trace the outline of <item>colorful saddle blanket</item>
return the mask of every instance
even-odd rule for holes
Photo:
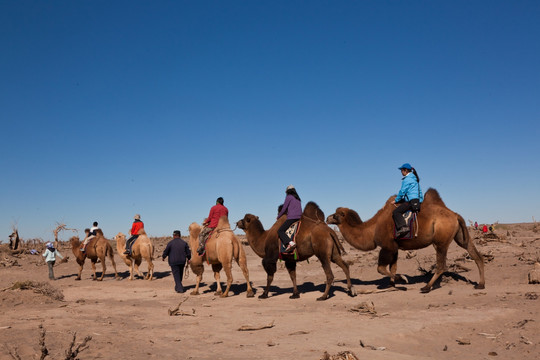
[[[302,221],[297,221],[292,224],[286,231],[287,236],[293,241],[295,241],[296,237],[297,234],[300,228],[301,222]],[[285,253],[286,248],[283,244],[279,238],[278,239],[280,246],[280,259],[288,258],[292,258],[297,259],[297,252],[296,248],[293,252],[288,253]]]
[[[393,233],[394,239],[400,240],[411,239],[416,236],[417,232],[417,212],[408,211],[407,212],[403,214],[406,223],[409,228],[409,232],[401,236],[397,237],[397,230],[394,222],[394,228]]]

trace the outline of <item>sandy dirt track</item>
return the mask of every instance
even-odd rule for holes
[[[476,266],[455,243],[451,245],[448,256],[448,270],[432,292],[423,295],[420,290],[429,278],[421,270],[428,270],[435,261],[435,252],[432,247],[412,252],[399,252],[398,273],[406,275],[408,281],[403,290],[347,296],[344,273],[335,265],[331,265],[336,279],[329,300],[316,301],[324,289],[324,274],[316,257],[298,265],[297,272],[301,298],[294,300],[288,298],[293,288],[283,264],[279,264],[269,299],[258,299],[267,280],[259,258],[245,244],[251,280],[256,291],[256,298],[246,298],[246,286],[239,267],[234,263],[232,296],[225,298],[215,297],[212,270],[206,266],[201,296],[189,296],[195,280],[193,273],[183,282],[188,291],[184,294],[175,294],[169,266],[159,258],[166,242],[156,242],[155,281],[127,280],[128,270],[117,254],[115,258],[122,280],[114,280],[111,265],[103,282],[92,281],[90,263],[86,264],[81,281],[75,281],[77,267],[67,243],[60,247],[61,254],[70,256],[70,261],[54,267],[58,280],[49,283],[64,294],[63,302],[29,290],[13,290],[9,287],[19,281],[29,280],[48,283],[46,266],[40,256],[24,255],[14,257],[4,252],[0,254],[5,266],[0,266],[0,359],[13,359],[16,353],[23,359],[38,359],[40,354],[39,337],[41,323],[46,331],[46,343],[51,359],[62,359],[76,331],[78,344],[88,335],[92,336],[87,348],[78,355],[82,359],[320,359],[326,351],[331,355],[350,350],[360,359],[540,359],[540,285],[528,284],[527,274],[540,257],[540,232],[530,224],[509,224],[496,227],[497,238],[485,238],[479,233],[470,231],[478,248],[486,257],[486,290],[474,290],[473,285],[479,279]],[[376,272],[377,251],[361,252],[344,243],[347,253],[344,257],[351,265],[351,274],[356,291],[375,291],[386,287],[389,282]],[[180,308],[185,316],[169,316],[168,310],[184,300]],[[269,325],[264,330],[238,331],[242,326],[262,327]],[[370,301],[375,307],[363,313]]]

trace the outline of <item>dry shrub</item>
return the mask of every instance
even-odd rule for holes
[[[20,281],[16,282],[11,286],[10,290],[18,290],[16,289],[25,290],[31,290],[35,293],[41,294],[46,296],[54,300],[63,301],[65,296],[61,290],[56,288],[50,284],[45,282],[37,282],[29,280],[24,281]]]
[[[325,352],[321,358],[321,360],[357,360],[359,359],[353,352],[349,351],[345,351],[341,352],[336,355],[332,355],[328,354],[329,353],[325,351]]]

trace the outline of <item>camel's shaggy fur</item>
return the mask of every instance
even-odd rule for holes
[[[133,272],[136,271],[138,276],[148,280],[152,280],[154,271],[153,257],[154,253],[154,246],[152,242],[143,230],[139,231],[139,236],[132,245],[132,251],[131,255],[125,255],[126,236],[121,232],[116,235],[117,251],[130,270],[130,275],[129,280],[133,280]],[[142,259],[145,259],[148,265],[148,271],[145,277],[142,275],[139,269]]]
[[[189,226],[190,240],[190,244],[192,255],[190,265],[193,272],[196,276],[196,286],[191,295],[199,295],[199,287],[204,271],[204,262],[207,261],[212,267],[217,286],[215,294],[223,297],[227,297],[233,281],[232,272],[232,261],[235,260],[240,267],[246,280],[247,286],[247,297],[253,297],[254,293],[249,278],[249,272],[247,266],[247,261],[245,253],[240,242],[230,228],[228,217],[224,216],[220,218],[217,226],[206,242],[206,252],[201,257],[196,251],[198,244],[198,238],[201,230],[201,226],[194,222]],[[227,287],[223,293],[220,282],[220,272],[223,267],[227,278]]]
[[[471,257],[475,261],[479,271],[480,279],[474,288],[483,289],[485,285],[483,257],[478,251],[470,237],[464,219],[459,215],[446,207],[439,194],[435,189],[430,188],[426,193],[418,217],[418,229],[417,236],[411,239],[395,240],[393,234],[393,224],[392,213],[395,208],[394,202],[395,196],[390,197],[383,208],[379,210],[375,216],[366,222],[362,222],[356,211],[343,207],[337,208],[336,212],[327,218],[327,223],[337,225],[346,241],[356,248],[365,251],[374,250],[377,246],[381,247],[378,263],[378,272],[389,277],[392,285],[395,283],[397,267],[398,249],[408,250],[419,249],[432,245],[436,248],[437,261],[435,273],[426,286],[422,288],[422,292],[429,292],[435,282],[446,269],[446,256],[449,246],[453,240],[461,247],[467,250]]]
[[[324,221],[324,214],[314,202],[309,202],[306,206],[302,216],[300,229],[296,237],[298,260],[285,257],[285,264],[293,284],[293,293],[289,298],[299,298],[299,293],[296,281],[296,261],[304,261],[315,255],[320,261],[326,276],[326,286],[324,294],[316,300],[324,300],[328,298],[331,285],[335,279],[329,263],[333,262],[340,266],[346,275],[348,291],[351,296],[357,295],[351,282],[348,264],[342,259],[341,255],[343,248],[335,233]],[[255,253],[263,259],[262,263],[267,275],[267,286],[259,298],[267,298],[272,281],[277,268],[277,261],[279,257],[280,241],[277,232],[279,228],[286,220],[286,216],[281,216],[269,230],[265,231],[262,224],[256,215],[246,214],[243,219],[237,222],[237,226],[245,231],[249,243]]]
[[[80,251],[81,243],[77,236],[73,236],[70,240],[73,253],[79,266],[79,271],[76,280],[81,280],[81,275],[86,258],[90,258],[93,272],[93,280],[101,281],[105,275],[106,271],[106,265],[105,260],[107,256],[109,257],[115,272],[115,278],[118,279],[118,275],[115,262],[113,249],[108,239],[104,237],[102,232],[99,229],[96,235],[87,245],[84,253]],[[102,265],[102,273],[100,278],[97,278],[96,271],[96,263],[99,258]]]

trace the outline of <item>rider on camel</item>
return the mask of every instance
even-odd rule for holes
[[[228,216],[228,209],[224,205],[224,200],[221,196],[216,200],[216,204],[210,210],[208,218],[204,220],[202,229],[199,235],[199,244],[197,252],[200,256],[204,253],[205,245],[209,235],[217,226],[220,218],[223,216]]]
[[[403,177],[400,191],[395,199],[395,203],[397,207],[393,212],[393,217],[396,227],[396,236],[399,237],[409,232],[410,228],[406,224],[403,214],[410,210],[414,212],[420,211],[420,205],[423,200],[423,195],[419,183],[419,178],[417,172],[409,163],[404,163],[399,169]]]

